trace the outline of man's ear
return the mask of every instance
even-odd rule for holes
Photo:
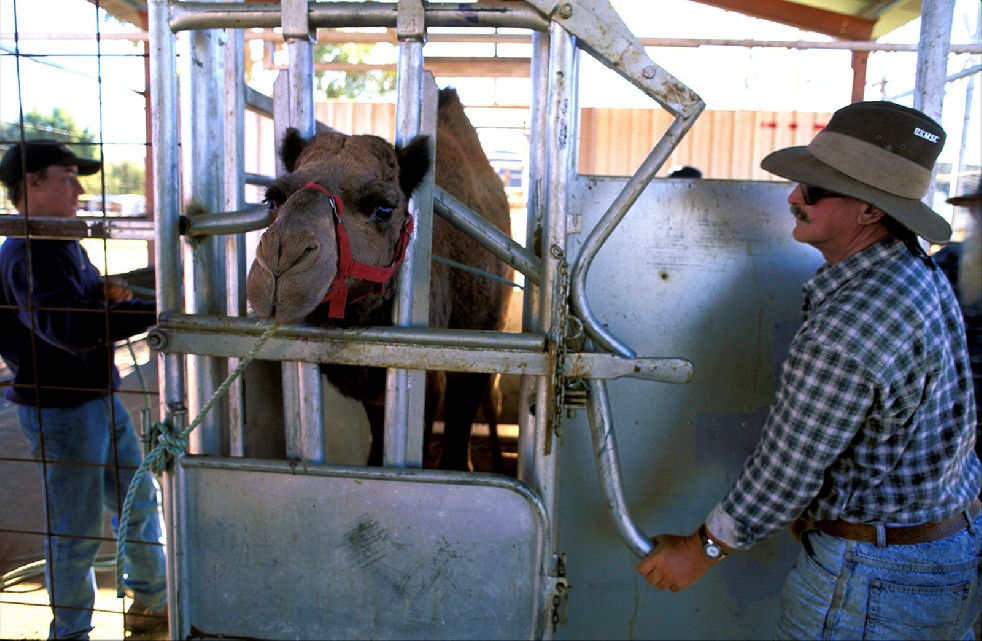
[[[858,216],[858,222],[863,225],[873,224],[879,222],[885,214],[883,211],[868,203],[864,203],[864,207],[860,212]]]

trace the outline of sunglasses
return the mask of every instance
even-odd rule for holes
[[[805,183],[799,183],[802,196],[805,203],[810,206],[814,205],[820,200],[833,197],[846,198],[846,195],[828,190],[817,186]]]

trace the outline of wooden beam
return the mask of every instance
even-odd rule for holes
[[[853,77],[851,93],[851,102],[857,102],[864,100],[868,66],[869,52],[852,52],[852,65]]]
[[[694,1],[720,8],[823,34],[842,39],[859,40],[870,40],[876,22],[855,16],[828,11],[785,0],[694,0]]]

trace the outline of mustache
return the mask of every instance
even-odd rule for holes
[[[790,207],[791,212],[797,220],[805,222],[810,222],[810,219],[806,210],[802,207],[796,204],[792,204]]]

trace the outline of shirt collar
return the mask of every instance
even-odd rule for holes
[[[802,310],[806,316],[810,310],[817,308],[831,295],[843,285],[874,265],[884,261],[900,252],[907,251],[901,239],[889,238],[872,245],[850,256],[834,265],[824,264],[818,269],[815,276],[803,285],[804,300]]]

